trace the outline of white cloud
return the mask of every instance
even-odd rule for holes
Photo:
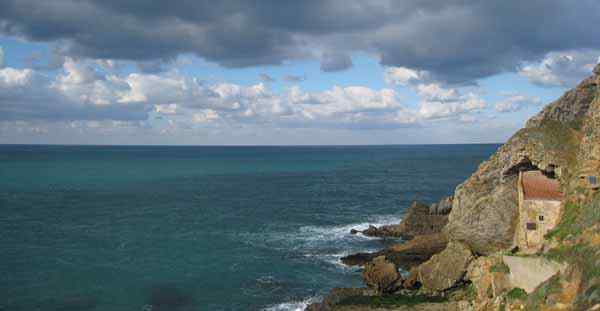
[[[486,102],[472,94],[462,98],[459,100],[447,102],[437,101],[424,101],[420,103],[419,114],[420,117],[426,119],[440,119],[454,117],[461,117],[466,113],[478,111],[486,107]]]
[[[14,88],[23,87],[32,82],[33,76],[33,71],[29,69],[22,69],[22,70],[11,68],[4,68],[0,70],[0,88],[9,90]]]
[[[465,119],[465,114],[478,111],[484,109],[486,105],[485,101],[476,94],[472,92],[466,93],[457,88],[445,86],[434,80],[429,72],[402,67],[391,67],[386,69],[384,75],[384,79],[388,84],[408,87],[414,91],[420,98],[419,108],[416,116],[420,119],[428,120],[433,119],[454,118]]]
[[[540,97],[533,97],[524,95],[514,94],[506,94],[504,99],[496,103],[494,107],[496,111],[501,112],[515,112],[532,105],[538,106],[542,103]]]
[[[530,82],[540,86],[549,87],[553,86],[568,87],[573,87],[585,77],[590,75],[594,67],[600,60],[600,50],[588,50],[586,51],[578,51],[554,52],[547,54],[545,58],[538,63],[528,64],[522,67],[518,73],[528,78]]]
[[[429,78],[429,74],[425,71],[415,70],[404,67],[390,67],[385,70],[384,77],[385,82],[392,85],[397,84],[395,85],[409,86],[416,83],[421,83],[425,80]]]
[[[262,83],[248,86],[226,83],[206,84],[202,81],[173,72],[158,75],[135,73],[124,75],[112,73],[104,74],[97,68],[106,64],[93,61],[77,60],[66,58],[62,72],[51,78],[35,70],[7,68],[0,69],[0,118],[7,120],[86,121],[148,121],[151,115],[167,117],[172,127],[199,123],[224,124],[246,123],[269,124],[280,127],[358,127],[363,128],[404,126],[418,121],[416,114],[402,105],[395,91],[390,89],[374,90],[364,86],[335,87],[321,92],[304,92],[297,86],[275,93]],[[110,122],[97,123],[110,127]]]
[[[193,121],[197,123],[201,123],[210,122],[219,119],[219,115],[215,110],[209,109],[205,109],[193,114]]]

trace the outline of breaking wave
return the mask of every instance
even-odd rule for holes
[[[314,297],[310,297],[300,301],[294,301],[282,303],[270,306],[262,310],[265,311],[304,311],[308,305],[313,303],[318,302],[322,299],[316,296]]]

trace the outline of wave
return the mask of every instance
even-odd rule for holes
[[[352,252],[341,252],[343,253],[327,254],[305,254],[304,257],[309,258],[314,258],[318,260],[326,263],[336,268],[349,272],[353,272],[360,271],[360,267],[356,266],[348,266],[344,264],[341,260],[342,257],[348,256]],[[376,251],[370,249],[368,251]]]
[[[307,226],[301,227],[299,237],[303,237],[308,240],[330,241],[343,239],[350,237],[359,237],[367,239],[378,239],[375,237],[368,237],[361,234],[351,235],[350,232],[351,229],[361,230],[365,230],[371,225],[379,227],[386,225],[391,225],[400,223],[401,217],[394,215],[382,215],[369,218],[369,221],[365,222],[333,226]]]
[[[263,311],[304,311],[307,306],[313,303],[318,302],[323,298],[316,296],[314,297],[310,297],[300,301],[294,301],[282,303],[274,305],[268,307],[263,309]]]
[[[370,225],[379,226],[397,224],[401,221],[401,217],[397,215],[380,215],[369,217],[365,222],[326,226],[303,226],[291,232],[265,232],[257,234],[251,234],[243,239],[248,243],[258,246],[285,251],[290,258],[304,258],[317,261],[344,272],[353,272],[357,271],[357,267],[349,267],[343,264],[340,259],[343,257],[353,253],[364,252],[372,252],[381,249],[380,238],[365,236],[359,233],[354,235],[350,233],[351,229],[363,230],[368,228]]]

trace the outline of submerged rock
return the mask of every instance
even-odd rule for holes
[[[193,300],[192,296],[179,288],[168,284],[160,284],[162,285],[157,285],[151,288],[148,300],[148,304],[153,311],[185,311],[194,309]]]

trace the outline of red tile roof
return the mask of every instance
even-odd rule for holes
[[[522,176],[522,184],[525,200],[551,200],[558,201],[562,200],[564,196],[560,189],[560,185],[558,180],[546,177],[541,171],[525,171]]]

